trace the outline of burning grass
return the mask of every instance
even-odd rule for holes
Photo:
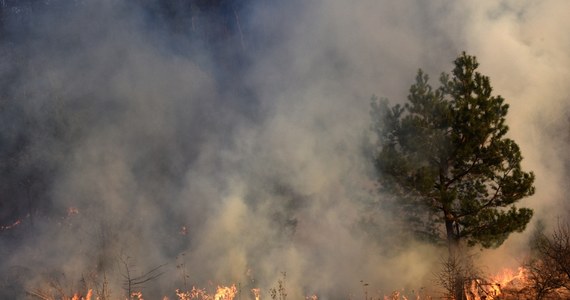
[[[238,291],[235,284],[230,285],[232,286],[218,286],[215,293],[210,294],[204,289],[200,289],[193,287],[191,291],[186,291],[176,290],[176,294],[179,300],[232,300],[236,297]]]
[[[503,300],[526,299],[567,299],[570,295],[567,290],[559,290],[549,294],[548,297],[538,297],[532,288],[532,283],[527,270],[521,267],[517,271],[506,269],[486,280],[480,279],[471,280],[465,284],[466,295],[465,300]],[[162,300],[228,300],[247,299],[258,300],[263,299],[261,288],[254,288],[244,294],[235,283],[228,286],[218,285],[214,291],[210,292],[205,288],[193,287],[189,290],[176,289],[176,298],[163,297]],[[78,292],[69,295],[60,287],[52,284],[51,289],[38,289],[28,292],[29,296],[36,299],[49,300],[107,300],[112,299],[107,295],[95,292],[91,288],[82,293]],[[362,296],[349,298],[349,300],[363,299],[368,300],[417,300],[450,299],[446,297],[435,297],[419,292],[407,293],[403,290],[398,290],[386,295],[369,295],[368,291],[364,291]],[[265,299],[278,300],[287,300],[287,293],[283,280],[274,288],[268,289]],[[139,300],[145,300],[142,291],[132,291],[129,297],[119,297],[114,299]],[[305,296],[305,300],[318,300],[319,296],[315,294]]]
[[[492,276],[486,278],[476,277],[465,277],[463,284],[464,296],[462,300],[503,300],[526,299],[570,299],[569,289],[563,286],[559,286],[548,289],[541,288],[540,278],[544,278],[544,270],[533,269],[531,263],[517,269],[505,269]],[[69,288],[69,280],[59,277],[53,278],[41,287],[26,291],[29,298],[45,300],[109,300],[113,299],[144,300],[143,287],[131,284],[121,290],[115,290],[112,295],[106,275],[101,276],[88,276],[80,280],[81,286],[75,290]],[[274,287],[263,290],[258,287],[248,288],[242,290],[240,284],[218,285],[212,285],[208,288],[201,288],[194,286],[186,288],[188,273],[182,272],[185,289],[176,289],[174,293],[168,296],[162,296],[161,300],[262,300],[287,300],[288,294],[286,283],[286,273],[282,272],[282,278],[277,281]],[[423,289],[416,291],[396,290],[387,295],[379,291],[370,292],[371,285],[360,280],[362,291],[355,295],[342,297],[337,299],[355,300],[359,299],[370,300],[412,300],[455,299],[450,294],[435,297]],[[150,285],[159,275],[154,274],[160,270],[159,266],[139,278]],[[318,293],[310,293],[303,298],[307,300],[317,300],[322,298]],[[131,277],[126,277],[127,282],[131,283]],[[128,263],[123,263],[128,272]],[[330,295],[323,298],[328,299]],[[184,267],[179,265],[179,269]],[[542,273],[537,275],[537,271]],[[536,265],[536,261],[532,262]]]
[[[209,288],[201,288],[194,286],[189,290],[176,289],[174,297],[162,296],[161,300],[247,300],[245,299],[258,300],[264,299],[271,300],[287,300],[288,294],[285,283],[285,276],[277,282],[275,287],[268,289],[264,291],[260,288],[253,288],[248,291],[240,289],[239,284],[221,285],[217,285],[215,289]],[[142,290],[131,291],[128,296],[115,296],[111,297],[109,290],[102,290],[108,284],[96,286],[92,288],[82,287],[83,292],[70,292],[62,287],[58,281],[53,281],[45,287],[31,290],[26,292],[29,297],[33,299],[50,300],[109,300],[113,299],[122,300],[144,300],[145,297]],[[363,295],[346,297],[347,300],[355,300],[359,299],[370,300],[430,300],[435,299],[430,296],[421,292],[407,292],[403,290],[394,291],[388,295],[383,295],[379,292],[374,295],[369,295],[368,291],[364,290]],[[319,295],[315,293],[304,296],[304,300],[317,300],[321,299]],[[86,280],[82,282],[86,285]]]
[[[526,299],[549,300],[553,300],[570,299],[570,293],[568,289],[564,287],[560,287],[551,289],[546,292],[540,287],[540,282],[538,282],[536,276],[531,269],[524,267],[520,267],[516,270],[510,269],[504,269],[495,275],[486,280],[482,279],[477,279],[469,281],[465,286],[466,296],[466,300],[515,300]]]
[[[234,283],[230,286],[218,286],[215,292],[210,293],[204,288],[200,288],[192,287],[190,291],[185,291],[178,289],[176,291],[176,297],[171,300],[228,300],[247,299],[258,300],[263,299],[259,288],[250,289],[251,295],[242,295],[238,290]],[[39,290],[26,292],[29,296],[35,299],[50,300],[109,300],[112,298],[103,298],[98,296],[94,296],[94,291],[90,288],[86,294],[76,293],[70,296],[64,294],[55,296],[56,294]],[[395,291],[388,295],[378,296],[351,297],[347,300],[365,299],[366,300],[431,300],[435,298],[428,295],[423,295],[419,293],[406,294],[404,291]],[[131,293],[130,297],[121,298],[121,297],[115,299],[136,300],[145,300],[142,291],[136,291]],[[269,296],[264,299],[279,300],[286,300],[286,296],[275,294],[269,289]],[[305,296],[304,300],[320,300],[319,296],[315,294]],[[164,296],[161,300],[170,300],[169,296]]]

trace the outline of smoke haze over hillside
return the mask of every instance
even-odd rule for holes
[[[60,281],[78,288],[80,279],[104,270],[111,279],[113,296],[120,296],[124,260],[139,274],[164,264],[161,276],[143,289],[150,299],[172,294],[176,288],[184,288],[182,268],[195,285],[241,283],[245,296],[252,287],[272,288],[285,271],[289,297],[295,300],[316,292],[322,299],[344,299],[362,296],[361,280],[370,283],[370,291],[386,293],[399,288],[418,289],[428,284],[440,254],[433,247],[405,240],[392,225],[397,218],[365,206],[379,196],[369,194],[370,162],[361,152],[363,134],[368,130],[370,97],[374,94],[403,103],[418,67],[427,71],[434,86],[441,71],[449,72],[454,58],[463,50],[478,57],[481,72],[489,76],[495,93],[504,96],[511,109],[507,117],[511,137],[521,146],[524,168],[536,172],[536,194],[522,203],[537,210],[535,220],[552,221],[552,216],[565,214],[570,67],[567,1],[376,1],[252,1],[238,2],[173,1],[170,7],[158,1],[59,1],[2,4],[3,28],[0,67],[0,108],[2,169],[0,227],[22,220],[20,225],[0,232],[1,273],[7,286],[0,295],[22,297],[17,288],[33,289],[41,285],[42,279],[66,276]],[[527,248],[525,235],[514,235],[502,248],[480,254],[486,263],[514,265]],[[373,216],[381,230],[372,236],[361,225],[363,216]],[[384,248],[400,242],[407,246],[395,254]]]

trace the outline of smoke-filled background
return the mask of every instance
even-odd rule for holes
[[[522,203],[535,209],[535,219],[550,225],[566,215],[569,128],[570,39],[567,1],[334,1],[330,0],[296,1],[105,0],[97,1],[0,0],[0,254],[1,298],[23,298],[26,292],[56,281],[69,290],[80,290],[83,281],[102,283],[104,274],[116,299],[125,294],[121,287],[128,268],[136,277],[158,267],[161,276],[144,284],[143,292],[150,299],[174,295],[175,288],[240,283],[245,299],[253,286],[267,290],[286,274],[285,282],[290,300],[316,293],[323,299],[361,298],[365,282],[370,294],[387,294],[396,289],[429,287],[440,256],[434,247],[410,241],[397,226],[399,218],[377,208],[383,196],[372,193],[370,158],[360,149],[369,126],[369,102],[373,94],[403,103],[418,67],[430,74],[434,86],[441,71],[450,72],[454,58],[464,50],[478,58],[481,72],[489,76],[495,93],[504,96],[511,109],[507,117],[511,137],[522,147],[524,169],[536,172],[537,193]],[[478,252],[491,271],[504,266],[517,266],[528,249],[526,234],[516,234],[497,250]]]

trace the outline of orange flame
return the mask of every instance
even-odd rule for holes
[[[511,269],[504,269],[498,274],[491,278],[493,285],[493,289],[496,296],[503,294],[502,289],[508,286],[513,286],[520,285],[527,282],[526,269],[520,266],[516,272]]]
[[[237,289],[235,285],[234,283],[231,287],[218,286],[215,296],[214,295],[214,300],[233,300],[235,297],[237,293]]]
[[[224,286],[218,286],[215,295],[208,294],[205,289],[201,289],[193,287],[191,291],[182,291],[178,289],[176,290],[176,294],[179,300],[190,300],[194,299],[207,300],[233,300],[237,293],[237,289],[235,284],[228,287]]]
[[[131,294],[131,298],[133,299],[140,300],[144,300],[142,294],[142,292],[132,292]]]
[[[91,300],[92,294],[93,293],[92,289],[89,289],[85,297],[80,296],[78,293],[75,293],[71,299],[72,300]]]
[[[516,280],[523,280],[523,282],[526,278],[526,274],[525,276],[526,271],[523,267],[519,267],[516,273],[513,269],[509,269],[505,268],[499,273],[491,278],[492,282],[502,286],[506,285]]]
[[[205,300],[211,299],[211,298],[204,289],[198,289],[194,286],[191,291],[186,291],[184,292],[178,289],[177,288],[176,293],[179,299],[182,300],[200,299]]]
[[[254,288],[250,290],[252,291],[251,292],[253,293],[255,300],[259,300],[260,298],[260,289],[258,288]]]

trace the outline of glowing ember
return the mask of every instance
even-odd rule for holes
[[[13,223],[9,225],[0,226],[0,232],[2,231],[9,230],[17,226],[23,222],[20,220],[18,220]]]
[[[67,216],[69,217],[74,215],[78,215],[79,213],[79,212],[78,208],[74,207],[69,207],[67,210]]]

